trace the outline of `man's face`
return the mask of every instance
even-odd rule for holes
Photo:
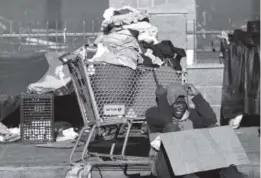
[[[174,104],[172,106],[172,111],[173,117],[175,117],[177,119],[181,119],[186,111],[187,109],[187,104],[185,100],[185,97],[183,96],[179,96],[181,97],[178,97]]]

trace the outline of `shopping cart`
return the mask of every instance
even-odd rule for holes
[[[145,120],[145,114],[148,109],[156,105],[155,96],[155,91],[158,83],[164,86],[174,82],[186,82],[186,72],[175,71],[169,67],[161,67],[156,69],[140,66],[135,70],[126,67],[100,63],[89,63],[83,60],[81,56],[76,54],[67,54],[59,58],[63,63],[67,65],[69,69],[85,126],[81,131],[70,156],[70,163],[74,165],[84,164],[93,165],[149,165],[153,162],[149,158],[129,156],[125,155],[126,148],[128,143],[128,139],[133,136],[142,136],[141,130],[137,129],[133,129],[133,125],[138,124],[144,124]],[[98,137],[105,137],[109,135],[109,131],[112,127],[116,128],[114,132],[113,142],[111,146],[109,154],[90,152],[88,148],[92,140]],[[74,161],[73,158],[77,147],[80,141],[82,136],[88,128],[90,131],[88,137],[81,155],[81,162]],[[120,155],[114,154],[115,145],[119,136],[125,137]],[[98,158],[93,160],[93,157]]]

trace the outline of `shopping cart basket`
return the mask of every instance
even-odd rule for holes
[[[155,96],[155,91],[157,86],[157,82],[164,86],[174,82],[186,82],[186,73],[175,71],[169,67],[161,67],[156,69],[140,66],[135,70],[126,67],[100,63],[90,63],[84,62],[81,57],[74,54],[72,54],[65,56],[65,55],[60,58],[68,67],[71,75],[81,112],[84,120],[85,126],[81,131],[71,154],[70,162],[73,166],[77,164],[73,159],[74,152],[85,130],[91,128],[89,135],[82,154],[82,162],[86,164],[111,165],[125,165],[123,164],[147,165],[152,162],[148,159],[126,156],[125,152],[129,137],[132,136],[132,127],[134,123],[143,123],[145,120],[145,114],[148,109],[156,105]],[[115,133],[114,142],[111,147],[110,153],[108,154],[95,153],[89,152],[88,147],[93,137],[104,133],[101,128],[105,129],[110,127],[115,125],[117,129]],[[114,151],[115,143],[122,130],[122,125],[128,125],[124,131],[124,143],[122,148],[121,155],[114,155]],[[91,157],[106,158],[110,161],[89,161]],[[155,82],[155,75],[157,79]]]

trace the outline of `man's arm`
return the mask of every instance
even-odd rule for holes
[[[207,127],[211,125],[213,125],[217,123],[217,119],[215,114],[212,108],[209,103],[205,100],[201,94],[200,93],[198,94],[197,95],[193,97],[192,102],[194,103],[196,111],[198,112],[198,114],[204,118],[205,118],[204,123]]]
[[[203,118],[205,119],[201,121],[200,122],[206,126],[204,127],[210,127],[216,124],[217,122],[216,116],[213,110],[209,104],[203,97],[193,84],[188,84],[187,87],[189,95],[193,96],[192,101],[194,103],[197,114]],[[193,119],[192,117],[191,119]]]
[[[159,111],[160,117],[160,119],[164,120],[165,124],[172,123],[172,111],[170,106],[169,105],[167,98],[167,90],[161,86],[158,86],[156,92],[156,100]]]

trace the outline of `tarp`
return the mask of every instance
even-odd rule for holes
[[[46,58],[45,53],[34,53],[36,54],[31,54],[12,55],[0,56],[0,94],[3,95],[17,95],[21,93],[26,91],[29,84],[37,82],[48,70],[49,66],[48,62]]]
[[[16,55],[8,56],[0,56],[0,95],[18,95],[22,92],[26,92],[30,85],[30,90],[34,90],[38,89],[37,92],[42,93],[49,92],[60,88],[67,84],[70,81],[69,72],[66,66],[62,68],[62,63],[58,59],[59,53],[53,52],[49,52],[47,53],[38,53],[20,56]],[[60,78],[61,71],[58,70],[61,69],[64,76],[62,76],[64,80],[62,81]]]
[[[70,76],[69,71],[67,66],[63,67],[62,63],[58,60],[58,58],[61,54],[62,53],[52,52],[47,52],[49,53],[45,53],[45,56],[49,67],[47,71],[40,79],[40,80],[35,83],[33,83],[28,86],[28,91],[33,92],[40,94],[50,92],[54,92],[57,90],[65,87],[67,89],[63,90],[62,89],[63,93],[56,93],[54,94],[65,95],[71,92],[72,88],[68,88],[68,84],[70,81]]]
[[[0,121],[14,111],[19,106],[20,102],[20,94],[28,91],[28,86],[30,89],[30,91],[37,91],[37,93],[44,93],[60,89],[70,81],[69,72],[67,67],[61,68],[62,64],[58,59],[59,53],[53,52],[49,52],[47,53],[41,53],[13,55],[0,56]],[[63,91],[67,91],[59,95],[70,93],[68,90],[61,90]],[[61,74],[63,74],[63,80],[61,80]],[[72,88],[69,89],[71,92]]]

